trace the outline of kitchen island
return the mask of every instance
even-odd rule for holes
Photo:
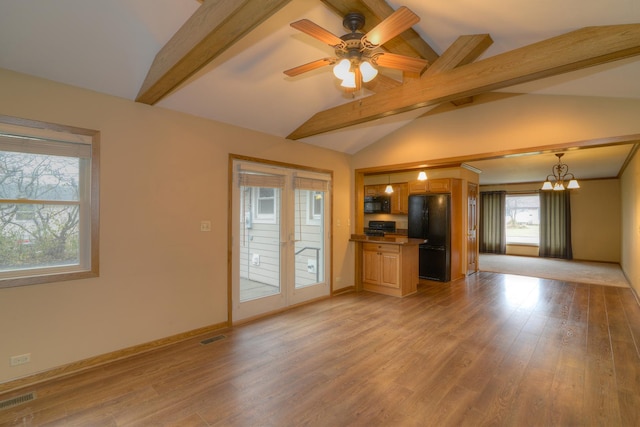
[[[356,289],[370,291],[387,295],[402,297],[413,294],[417,291],[419,262],[419,245],[426,241],[419,239],[415,239],[397,235],[369,236],[362,234],[352,234],[350,240],[356,243]]]

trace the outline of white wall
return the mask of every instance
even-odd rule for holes
[[[353,255],[349,246],[352,187],[350,158],[340,153],[130,101],[23,75],[0,69],[0,114],[97,130],[101,132],[100,278],[0,289],[0,383],[73,362],[227,321],[227,246],[228,162],[230,153],[325,169],[334,170],[334,218],[338,224],[332,229],[334,277],[341,277],[340,282],[334,282],[334,290],[353,284]],[[31,363],[16,367],[9,367],[9,356],[31,352]],[[200,220],[211,220],[215,231],[211,233],[199,232]]]

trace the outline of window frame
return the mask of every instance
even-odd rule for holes
[[[80,256],[80,264],[68,266],[48,267],[33,269],[19,269],[9,272],[3,272],[0,278],[0,288],[6,288],[90,278],[99,276],[99,187],[100,153],[100,131],[2,115],[0,115],[0,129],[2,133],[17,135],[31,141],[40,141],[44,144],[56,144],[81,143],[90,145],[90,156],[85,160],[86,165],[81,167],[80,172],[81,187],[80,206],[80,218],[79,231],[83,252]]]

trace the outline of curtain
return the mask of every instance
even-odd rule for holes
[[[505,209],[506,195],[506,191],[494,191],[490,192],[480,192],[480,216],[479,239],[479,251],[483,253],[493,253],[502,254],[506,253]]]
[[[540,247],[539,256],[568,259],[572,259],[571,232],[570,191],[544,191],[540,193]]]

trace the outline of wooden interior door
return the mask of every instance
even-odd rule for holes
[[[472,274],[478,271],[478,243],[477,238],[478,216],[477,208],[478,192],[478,185],[474,183],[468,183],[468,212],[467,219],[468,217],[467,245],[467,274]]]

